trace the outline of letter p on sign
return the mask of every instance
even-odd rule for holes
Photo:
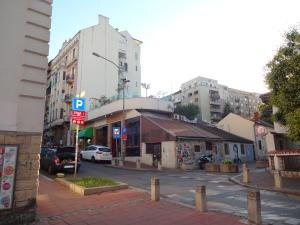
[[[81,111],[86,111],[86,99],[84,98],[73,98],[72,101],[72,110]]]

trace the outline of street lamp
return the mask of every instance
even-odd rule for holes
[[[146,93],[146,99],[147,97],[147,90],[150,89],[150,84],[148,83],[149,84],[145,83],[141,83],[141,85],[144,89],[145,87]]]
[[[122,115],[121,128],[125,128],[125,87],[126,83],[131,82],[125,78],[125,77],[121,79],[122,83],[122,89],[123,93],[122,100],[123,98]],[[116,63],[111,60],[104,57],[95,52],[93,52],[92,55],[96,56],[96,57],[104,59],[104,60],[109,62],[117,68],[119,73],[123,75],[121,67],[119,67]],[[125,142],[126,141],[122,140],[121,149],[121,161],[122,165],[124,163],[125,155]]]

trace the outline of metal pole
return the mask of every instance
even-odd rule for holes
[[[76,128],[76,139],[75,154],[75,163],[74,174],[74,178],[76,178],[77,170],[77,165],[78,151],[78,146],[79,148],[78,143],[78,138],[79,126],[77,123]]]
[[[121,130],[121,134],[122,136],[122,131],[124,127],[125,129],[125,86],[126,80],[124,79],[122,80],[123,84],[123,100],[122,115]],[[121,135],[121,159],[123,162],[124,164],[125,156],[125,145],[124,141]]]

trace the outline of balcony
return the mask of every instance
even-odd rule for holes
[[[67,103],[71,103],[72,101],[73,95],[71,94],[65,94],[64,101]]]
[[[221,113],[221,109],[219,108],[214,107],[210,107],[210,112],[212,112]]]
[[[220,105],[221,103],[220,99],[210,99],[210,104],[213,105]]]
[[[67,75],[66,78],[66,82],[71,85],[74,83],[74,75]]]

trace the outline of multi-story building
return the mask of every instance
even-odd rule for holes
[[[43,129],[44,102],[46,86],[47,56],[48,54],[51,22],[52,6],[52,0],[29,0],[25,1],[11,0],[9,1],[0,1],[0,25],[1,29],[0,58],[0,155],[0,225],[23,224],[30,224],[35,220],[36,214],[36,203],[39,179],[39,161],[41,141]]]
[[[96,25],[80,30],[74,37],[69,40],[64,42],[59,52],[53,60],[49,63],[48,86],[50,91],[48,101],[46,105],[46,114],[47,120],[45,124],[44,141],[55,144],[71,144],[71,128],[70,123],[71,103],[72,97],[84,92],[87,100],[87,106],[88,110],[94,108],[101,98],[112,100],[122,98],[122,90],[123,86],[122,79],[126,78],[130,82],[125,85],[125,98],[139,97],[141,93],[141,86],[140,46],[142,42],[134,38],[126,31],[121,32],[117,29],[113,28],[109,23],[109,18],[99,15],[99,21]]]
[[[171,95],[170,98],[175,104],[184,104],[193,103],[199,106],[200,111],[199,118],[202,121],[215,123],[219,121],[222,117],[223,112],[225,104],[229,104],[232,111],[236,113],[245,117],[251,117],[256,110],[257,105],[261,103],[259,96],[259,94],[242,91],[230,88],[226,86],[218,84],[217,80],[201,77],[197,77],[181,85],[181,90]]]

